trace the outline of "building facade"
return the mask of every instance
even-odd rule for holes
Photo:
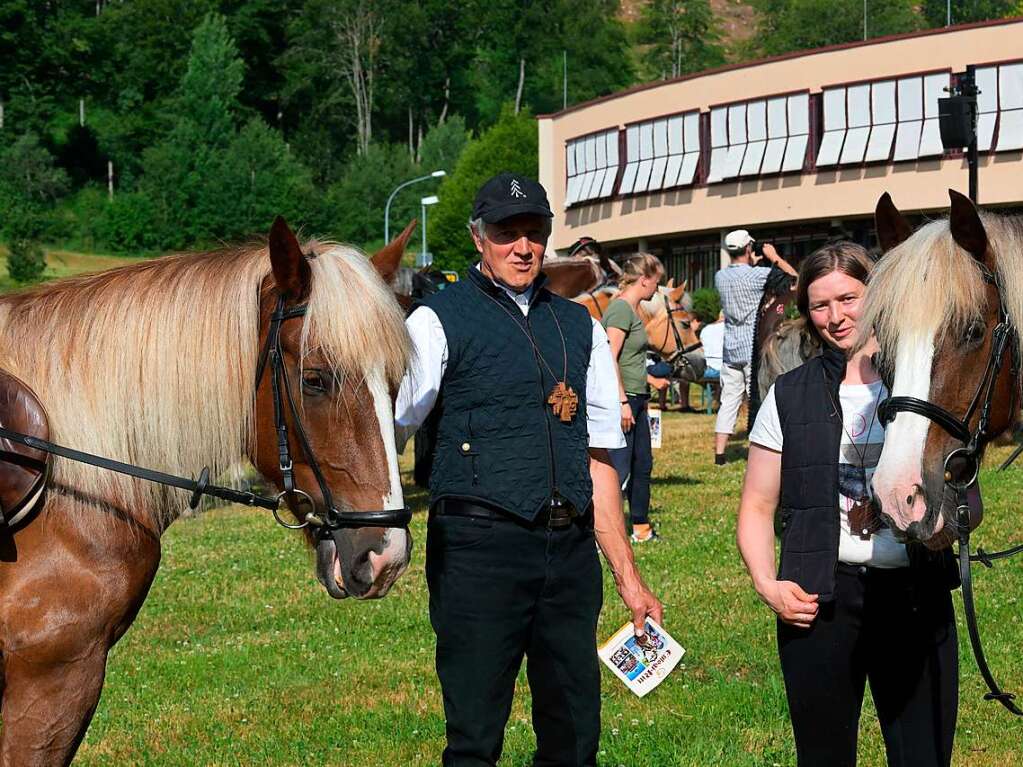
[[[949,187],[966,193],[968,172],[964,151],[944,151],[938,128],[938,100],[974,65],[978,88],[979,203],[986,208],[1023,208],[1023,17],[929,31],[803,52],[644,85],[538,118],[540,176],[555,212],[550,248],[563,252],[580,236],[595,237],[617,258],[643,249],[662,258],[671,277],[689,280],[691,290],[711,284],[722,259],[721,243],[727,230],[746,227],[758,240],[773,241],[785,257],[797,260],[836,235],[874,245],[872,213],[880,195],[888,191],[901,211],[922,217],[947,211]]]

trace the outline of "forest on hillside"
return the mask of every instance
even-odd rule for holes
[[[260,234],[278,212],[306,231],[372,248],[383,241],[383,210],[391,189],[409,179],[443,169],[448,175],[411,186],[396,197],[391,213],[392,230],[418,214],[420,196],[435,193],[442,199],[430,212],[430,248],[439,262],[457,268],[465,258],[465,221],[471,196],[481,179],[503,168],[536,174],[536,128],[532,117],[641,83],[753,58],[946,24],[946,0],[868,0],[866,31],[863,0],[634,0],[625,7],[617,0],[132,0],[0,0],[0,237],[17,257],[41,260],[40,242],[118,253],[144,253],[196,247]],[[960,0],[951,4],[954,24],[1023,13],[1023,0]],[[722,27],[721,8],[752,6],[753,29],[732,36]]]

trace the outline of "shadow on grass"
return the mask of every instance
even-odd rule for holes
[[[702,485],[703,481],[692,477],[674,474],[664,476],[652,477],[650,481],[651,486],[683,486]]]

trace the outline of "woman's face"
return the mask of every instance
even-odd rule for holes
[[[858,338],[857,327],[865,287],[864,283],[840,271],[833,271],[815,280],[808,286],[808,306],[810,319],[822,338],[830,345],[843,351],[848,351],[854,346]]]
[[[642,300],[650,300],[656,294],[661,278],[661,274],[657,274],[647,277],[641,277],[638,282],[641,288],[641,296]]]

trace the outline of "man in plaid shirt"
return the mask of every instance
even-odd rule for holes
[[[743,396],[748,394],[751,383],[751,363],[755,317],[770,270],[770,266],[752,266],[754,241],[746,229],[729,232],[724,243],[732,263],[715,275],[715,282],[725,319],[723,361],[720,375],[721,385],[721,400],[716,422],[714,451],[716,465],[725,465],[724,453],[728,438],[732,434]],[[795,277],[797,271],[783,259],[771,244],[763,243],[763,258]]]

